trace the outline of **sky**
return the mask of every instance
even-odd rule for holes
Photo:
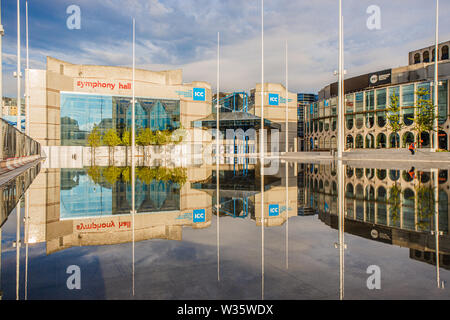
[[[184,82],[206,81],[216,88],[217,52],[217,33],[220,32],[221,42],[220,83],[221,91],[248,91],[261,81],[261,0],[50,0],[29,0],[29,44],[30,68],[45,69],[46,55],[77,64],[88,64],[122,66],[132,66],[132,18],[136,18],[136,67],[156,71],[182,68]],[[337,80],[333,73],[338,67],[338,0],[264,0],[264,31],[265,81],[285,84],[286,72],[285,46],[288,42],[288,58],[289,88],[291,92],[308,92],[315,93],[328,84]],[[434,44],[435,24],[435,2],[431,0],[343,0],[345,63],[348,77],[408,64],[408,52]],[[17,96],[16,81],[13,74],[17,67],[17,0],[2,0],[2,23],[6,32],[3,38],[3,96],[13,97]],[[450,1],[440,0],[440,42],[450,40]],[[66,11],[70,5],[79,5],[81,16],[81,29],[69,29],[66,22],[70,15]],[[366,22],[373,14],[366,11],[373,4],[380,8],[380,29],[369,29]],[[21,0],[22,63],[25,68],[25,1]]]

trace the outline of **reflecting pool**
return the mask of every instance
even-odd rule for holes
[[[199,164],[183,167],[104,167],[54,168],[44,164],[27,175],[32,177],[29,188],[18,187],[16,182],[2,189],[2,200],[1,257],[1,290],[3,299],[317,299],[450,299],[445,283],[450,277],[449,197],[450,185],[447,168],[392,168],[382,163],[334,162],[276,162],[278,166],[262,169],[259,160],[252,161],[233,161],[227,164]],[[16,190],[21,188],[25,191],[18,218]],[[79,283],[71,277],[73,266],[80,269]]]

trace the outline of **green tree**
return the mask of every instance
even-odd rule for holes
[[[400,112],[401,110],[399,102],[399,97],[394,93],[393,93],[390,98],[390,103],[388,108],[387,109],[387,114],[388,124],[391,131],[395,134],[396,140],[396,148],[398,148],[400,143],[399,139],[397,139],[398,135],[398,132],[400,132],[404,125],[402,121],[401,120]]]
[[[112,166],[108,167],[103,170],[103,175],[105,179],[110,185],[114,186],[115,184],[119,179],[122,173],[122,169],[118,167]]]
[[[147,128],[140,130],[139,134],[136,139],[136,143],[141,146],[144,147],[144,157],[145,155],[145,147],[154,144],[156,139],[155,135],[150,128]]]
[[[88,175],[94,183],[99,184],[101,181],[102,174],[101,169],[97,166],[90,166],[87,172]]]
[[[419,88],[416,92],[417,98],[416,107],[416,114],[414,120],[414,130],[417,134],[418,139],[418,143],[419,149],[421,146],[421,137],[423,132],[427,132],[431,135],[432,131],[434,131],[434,120],[436,117],[434,107],[431,99],[426,99],[427,95],[429,98],[430,94],[429,91],[423,88]]]
[[[95,126],[87,138],[88,142],[88,144],[91,148],[91,163],[93,162],[95,166],[95,148],[99,147],[101,144],[101,135],[99,130],[97,126]]]
[[[108,129],[106,133],[104,135],[102,140],[104,144],[108,146],[109,148],[109,160],[110,162],[111,149],[112,147],[113,153],[113,162],[114,160],[114,148],[122,143],[122,142],[115,129]]]

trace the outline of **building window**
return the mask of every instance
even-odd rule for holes
[[[383,187],[379,187],[377,191],[377,204],[378,202],[377,209],[377,223],[379,224],[386,225],[387,221],[387,193],[385,188]]]
[[[378,89],[376,92],[377,98],[377,109],[380,110],[386,109],[386,105],[387,101],[386,96],[386,88],[382,89]]]
[[[435,60],[435,49],[433,49],[432,52],[432,62],[436,61]]]
[[[430,146],[431,139],[430,138],[430,134],[427,132],[422,132],[420,135],[419,147],[424,148],[429,148]]]
[[[332,136],[331,139],[331,148],[335,150],[336,149],[337,149],[336,137],[334,136]]]
[[[403,142],[402,147],[404,148],[408,147],[412,142],[413,144],[415,140],[414,138],[414,134],[410,132],[406,132],[403,136],[402,140]]]
[[[380,128],[383,128],[386,124],[386,112],[384,111],[380,112],[377,112],[377,123]]]
[[[447,120],[448,114],[448,81],[446,80],[442,81],[442,85],[439,86],[438,95],[438,113],[439,123],[440,125],[444,124]]]
[[[371,149],[375,148],[375,144],[374,137],[372,134],[367,134],[366,136],[365,147]]]
[[[403,197],[404,195],[403,204],[403,228],[411,230],[415,230],[415,195],[414,191],[408,188],[404,190]]]
[[[324,124],[324,129],[327,133],[329,131],[330,123],[330,119],[328,118],[326,118]]]
[[[366,120],[366,127],[370,129],[371,128],[374,126],[375,118],[375,116],[373,112],[369,112],[365,114]]]
[[[400,177],[400,171],[398,170],[390,170],[389,173],[389,178],[393,181],[398,181]]]
[[[332,131],[336,131],[337,127],[337,121],[336,117],[333,117],[332,120]]]
[[[377,169],[377,178],[380,180],[384,180],[387,176],[387,171],[384,169]]]
[[[355,112],[360,112],[364,111],[364,93],[362,92],[360,92],[355,94]]]
[[[403,85],[402,88],[402,101],[401,106],[404,107],[413,107],[414,105],[414,94],[415,96],[414,88],[414,84],[411,84],[407,85]]]
[[[430,62],[429,51],[425,51],[423,54],[423,62],[426,63]]]
[[[384,148],[388,147],[386,145],[386,135],[383,133],[379,133],[377,137],[377,148]]]
[[[364,123],[364,115],[362,114],[357,114],[356,117],[356,127],[357,129],[361,129],[363,127]]]
[[[346,126],[348,130],[351,130],[353,128],[354,116],[352,115],[347,115],[346,118]]]
[[[447,135],[445,131],[439,131],[438,135],[439,141],[439,149],[447,150],[448,149],[447,145],[448,143],[448,139]]]
[[[365,98],[366,105],[366,111],[369,111],[374,110],[375,106],[375,100],[374,91],[369,91],[365,92],[365,94],[366,100]]]
[[[319,120],[319,132],[322,132],[323,130],[323,120]]]
[[[420,59],[420,54],[418,53],[417,52],[414,56],[414,64],[417,64],[421,62]]]
[[[389,147],[392,148],[398,148],[400,145],[400,135],[397,133],[391,133],[389,137]]]
[[[445,60],[449,59],[449,47],[446,45],[442,47],[441,52],[441,60]]]
[[[364,148],[364,143],[363,136],[360,134],[358,134],[355,139],[355,146],[357,149],[361,149]]]
[[[349,149],[353,149],[354,147],[354,140],[352,135],[348,135],[346,138],[346,148]]]
[[[345,96],[346,113],[353,113],[354,111],[354,96],[353,94],[349,94]]]

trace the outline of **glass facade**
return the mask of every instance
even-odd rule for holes
[[[116,129],[120,135],[124,130],[131,129],[132,109],[131,97],[126,97],[80,94],[76,93],[66,93],[62,92],[60,100],[61,110],[61,146],[87,146],[87,137],[94,128],[98,128],[101,134],[105,133],[109,129]],[[137,133],[140,129],[149,128],[153,131],[164,130],[173,130],[180,127],[180,104],[179,100],[154,99],[144,98],[136,98],[135,111]]]

